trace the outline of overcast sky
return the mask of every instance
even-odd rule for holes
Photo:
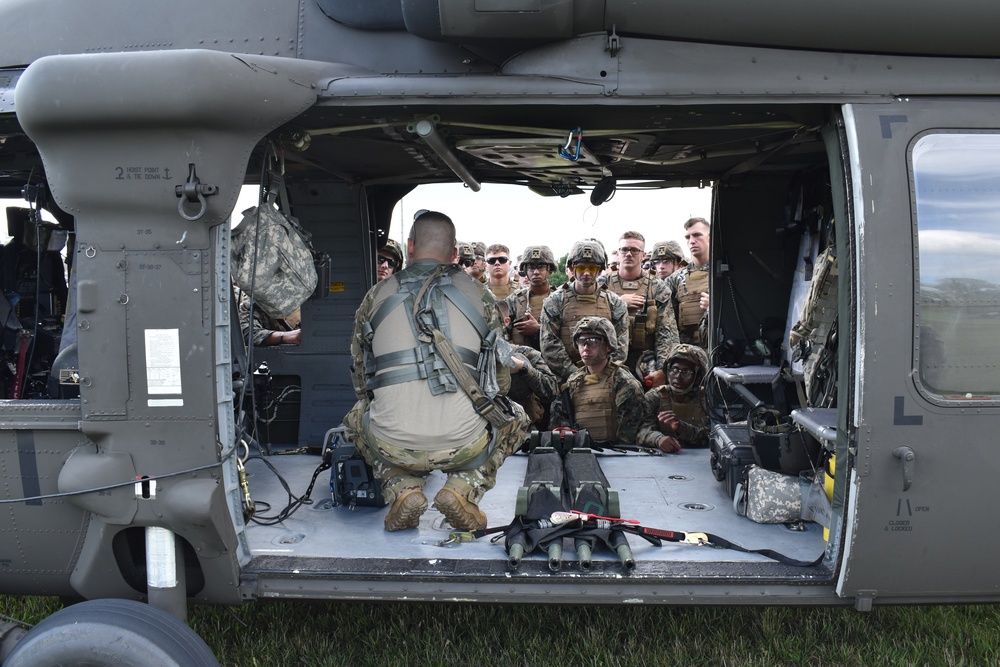
[[[694,188],[639,191],[619,190],[611,200],[598,207],[590,205],[589,192],[564,198],[540,196],[524,187],[484,184],[480,192],[475,192],[461,185],[427,185],[419,187],[400,202],[394,212],[390,235],[397,240],[405,240],[415,212],[421,209],[438,210],[450,216],[455,222],[459,241],[482,241],[487,245],[501,243],[508,246],[515,258],[527,245],[540,244],[549,245],[557,258],[568,252],[573,242],[590,237],[601,239],[610,253],[622,232],[629,230],[640,231],[646,238],[647,251],[657,241],[676,240],[686,249],[683,239],[683,223],[692,216],[710,218],[711,190]]]

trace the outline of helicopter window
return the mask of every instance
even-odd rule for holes
[[[1000,135],[983,132],[950,133],[937,131],[918,137],[910,147],[917,229],[915,322],[917,327],[916,360],[920,385],[941,400],[995,400],[1000,393],[1000,353],[995,342],[1000,334],[1000,149]]]

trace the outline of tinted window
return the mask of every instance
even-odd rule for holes
[[[916,324],[917,328],[917,361],[920,381],[926,389],[948,400],[994,398],[1000,394],[1000,246],[1000,135],[984,133],[935,133],[922,136],[913,145],[911,155],[918,235]]]

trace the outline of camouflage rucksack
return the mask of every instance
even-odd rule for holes
[[[259,207],[259,226],[257,220],[258,206],[243,211],[243,220],[231,231],[231,271],[239,288],[249,294],[252,281],[254,302],[270,316],[280,319],[287,317],[313,293],[317,284],[317,275],[309,239],[310,235],[302,229],[294,218],[286,217],[269,203]],[[255,239],[259,239],[254,253]]]

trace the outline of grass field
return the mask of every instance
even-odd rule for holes
[[[231,610],[209,607],[192,608],[190,623],[214,650],[222,665],[247,666],[336,665],[393,667],[415,665],[511,666],[660,665],[1000,665],[1000,606],[877,607],[865,615],[851,608],[697,607],[658,607],[512,606],[446,603],[329,603],[263,602]],[[53,599],[0,597],[0,613],[36,622],[61,606]]]

